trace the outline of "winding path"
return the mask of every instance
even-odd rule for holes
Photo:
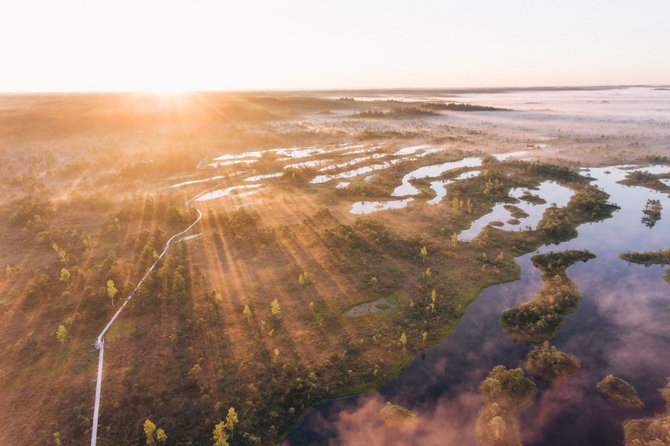
[[[101,392],[103,367],[104,349],[104,336],[114,322],[146,279],[166,253],[174,240],[190,231],[202,218],[202,212],[196,208],[198,215],[195,221],[184,230],[172,236],[166,243],[163,250],[151,266],[145,273],[135,287],[99,334],[94,345],[99,352],[99,357],[97,374],[95,398],[91,437],[91,446],[96,446]],[[204,194],[216,188],[220,187],[224,183],[220,183],[197,194],[186,202],[187,208],[192,201]]]

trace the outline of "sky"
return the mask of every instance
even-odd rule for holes
[[[427,88],[641,84],[670,84],[670,1],[666,0],[505,0],[405,0],[180,0],[0,0],[0,92],[242,90],[284,89]]]

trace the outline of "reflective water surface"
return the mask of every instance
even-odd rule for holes
[[[659,199],[665,209],[670,209],[669,196],[641,187],[626,186],[615,183],[625,177],[626,171],[616,167],[585,169],[584,173],[596,179],[595,183],[609,193],[612,201],[621,207],[612,218],[578,227],[579,236],[567,242],[540,248],[540,252],[587,248],[598,258],[569,267],[568,273],[578,286],[583,299],[575,313],[568,315],[553,342],[559,349],[576,356],[581,361],[581,370],[559,386],[553,388],[538,380],[538,394],[532,404],[520,414],[519,424],[524,445],[623,445],[622,423],[627,419],[654,415],[664,411],[664,404],[657,389],[663,387],[670,372],[670,287],[663,279],[664,267],[630,264],[618,258],[621,252],[653,250],[670,247],[670,219],[664,218],[651,229],[639,222],[647,199]],[[452,336],[442,343],[417,355],[399,375],[383,388],[360,395],[325,402],[312,411],[283,441],[282,445],[476,445],[475,422],[483,401],[477,388],[493,366],[523,367],[530,346],[512,341],[499,324],[500,312],[531,299],[542,286],[540,271],[531,265],[531,253],[516,259],[521,267],[521,280],[488,288],[473,302]],[[602,398],[596,391],[596,383],[610,372],[636,386],[645,407],[642,411],[624,409]],[[378,412],[388,400],[414,410],[419,419],[418,428],[410,433],[386,430]],[[557,190],[546,202],[565,203],[571,192]]]

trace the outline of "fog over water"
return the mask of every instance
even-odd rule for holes
[[[567,274],[578,286],[582,300],[575,312],[567,316],[552,342],[558,349],[578,357],[582,369],[555,388],[537,380],[538,393],[532,404],[518,416],[523,445],[623,445],[623,421],[659,414],[665,406],[658,391],[670,376],[670,286],[663,278],[665,267],[631,264],[618,258],[622,252],[656,250],[670,247],[670,199],[667,195],[646,188],[626,186],[616,183],[626,177],[626,169],[612,167],[584,169],[582,173],[595,179],[594,183],[611,195],[610,201],[621,207],[612,218],[578,227],[579,236],[573,240],[540,248],[539,252],[588,249],[598,257],[585,263],[580,262],[568,268]],[[530,261],[534,252],[515,259],[521,266],[520,280],[487,288],[471,305],[453,335],[439,345],[419,353],[399,375],[383,388],[363,394],[325,402],[309,413],[281,444],[285,445],[476,445],[475,422],[483,403],[477,387],[494,366],[523,367],[530,345],[513,341],[498,323],[501,312],[532,299],[543,285],[540,272]],[[670,91],[630,90],[593,92],[546,92],[530,105],[527,93],[472,95],[462,100],[526,110],[527,117],[549,113],[547,119],[594,123],[611,120],[614,126],[629,125],[631,133],[650,126],[661,135],[668,131],[664,126],[670,123]],[[610,373],[627,380],[637,389],[646,407],[640,411],[627,410],[602,398],[596,390],[596,383]],[[417,429],[408,433],[386,429],[378,413],[387,400],[415,411],[419,421]],[[641,223],[642,211],[648,199],[660,200],[664,210],[663,218],[650,228]],[[669,166],[652,168],[657,173],[670,172]],[[601,104],[614,104],[605,111]]]

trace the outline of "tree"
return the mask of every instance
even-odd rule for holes
[[[143,426],[143,427],[146,437],[146,444],[149,445],[155,445],[155,441],[154,440],[153,435],[156,430],[156,425],[148,419],[147,418]]]
[[[58,329],[56,333],[57,340],[63,345],[67,335],[67,331],[64,325],[59,325]]]
[[[423,246],[420,251],[420,253],[422,257],[422,262],[425,263],[425,259],[427,255],[427,250],[426,246]]]
[[[271,306],[271,311],[272,315],[278,318],[280,317],[280,313],[281,309],[280,310],[280,305],[277,299],[276,298],[272,301]]]
[[[228,434],[226,431],[226,424],[224,421],[220,421],[215,427],[213,431],[213,439],[214,441],[213,446],[229,446],[228,439]]]
[[[179,272],[175,272],[173,279],[173,287],[175,291],[180,292],[185,291],[186,287],[186,283],[184,278]]]
[[[432,312],[433,314],[435,311],[436,292],[433,288],[431,295],[431,304],[430,304]]]
[[[425,279],[426,283],[428,282],[431,276],[431,270],[429,266],[425,271],[423,275],[424,279]]]
[[[402,332],[400,339],[400,344],[401,344],[403,348],[405,348],[407,343],[407,337],[405,332]]]
[[[51,246],[55,251],[58,255],[61,261],[67,266],[68,262],[67,261],[67,256],[65,252],[65,251],[58,247],[58,246],[54,241],[51,245]]]
[[[304,286],[305,285],[305,281],[304,276],[303,274],[300,274],[298,281],[301,286]]]
[[[160,443],[162,444],[166,442],[168,437],[167,436],[165,432],[162,428],[159,428],[156,433],[156,440]]]
[[[62,282],[69,283],[71,276],[70,272],[67,269],[63,268],[61,269],[60,280]]]
[[[495,440],[501,440],[506,429],[506,424],[501,416],[494,416],[488,423],[490,429],[492,433]]]
[[[226,417],[226,425],[228,429],[232,432],[233,431],[235,426],[238,422],[239,420],[236,412],[234,408],[233,407],[229,408],[228,413]]]
[[[115,287],[113,280],[109,279],[106,284],[107,288],[107,291],[108,295],[112,302],[112,306],[114,306],[114,298],[118,291]]]
[[[245,316],[250,317],[251,317],[252,314],[250,308],[248,304],[245,304],[244,306],[243,313]]]

